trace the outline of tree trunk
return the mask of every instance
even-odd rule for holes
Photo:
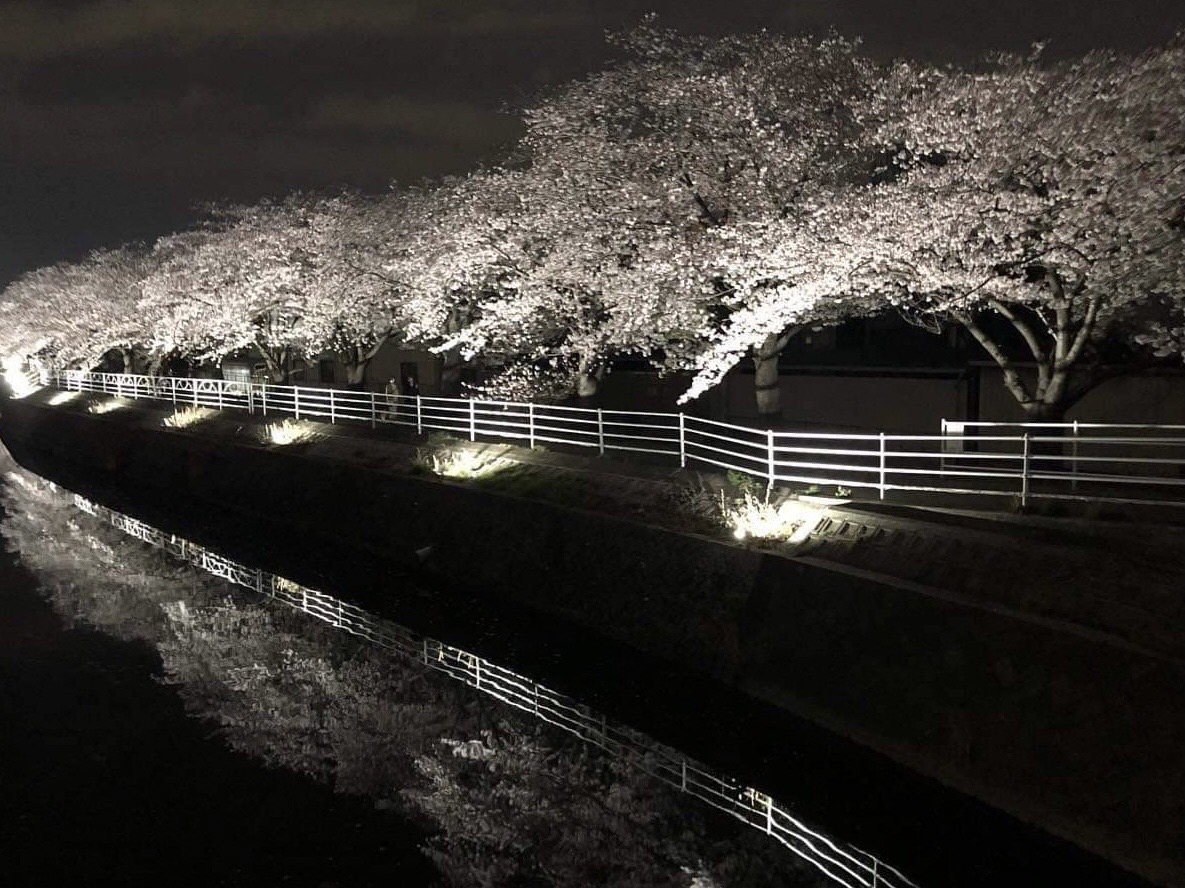
[[[1059,401],[1031,400],[1020,404],[1025,416],[1025,422],[1038,423],[1063,422],[1069,405]]]
[[[169,356],[164,353],[159,353],[151,356],[146,367],[146,371],[147,375],[154,377],[160,376],[162,367]]]
[[[779,359],[782,351],[789,340],[799,328],[795,327],[780,334],[769,334],[753,352],[755,395],[758,419],[769,425],[777,424],[782,418],[778,369]]]
[[[346,363],[347,377],[347,386],[352,389],[361,390],[364,386],[366,370],[370,362],[367,357],[356,363]]]
[[[581,356],[577,370],[576,389],[578,397],[582,399],[590,399],[596,396],[599,390],[599,385],[604,372],[604,366],[598,363],[594,365],[589,359]]]
[[[455,397],[460,395],[462,389],[461,372],[466,362],[462,357],[459,349],[455,348],[445,351],[442,355],[441,382],[441,393],[448,397]]]

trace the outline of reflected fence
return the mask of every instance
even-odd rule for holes
[[[810,828],[769,795],[742,784],[624,724],[617,723],[580,702],[473,653],[421,635],[345,601],[271,573],[244,565],[216,552],[55,486],[72,500],[75,507],[133,537],[216,576],[273,599],[378,646],[397,653],[523,711],[627,761],[666,784],[769,835],[843,888],[917,888],[916,884],[877,857]]]
[[[884,499],[893,492],[1016,497],[1023,506],[1031,499],[1068,499],[1185,505],[1185,425],[1127,425],[1083,423],[999,423],[942,421],[940,435],[863,434],[762,429],[705,419],[683,414],[581,408],[527,402],[400,395],[339,389],[274,385],[221,380],[60,371],[43,375],[42,383],[62,389],[169,402],[173,405],[243,410],[264,416],[281,415],[333,423],[348,422],[445,432],[470,440],[509,440],[533,448],[539,444],[560,444],[596,451],[664,457],[684,468],[696,466],[740,472],[774,485],[834,487],[866,491]]]

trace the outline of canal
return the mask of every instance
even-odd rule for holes
[[[287,866],[288,884],[359,884],[397,874],[401,884],[430,884],[434,867],[461,885],[481,866],[501,866],[499,884],[689,884],[699,870],[703,885],[834,884],[759,833],[653,784],[637,768],[556,737],[466,688],[444,689],[366,645],[281,613],[209,577],[201,578],[48,495],[35,477],[8,481],[5,537],[18,563],[3,564],[5,743],[22,766],[8,779],[5,819],[17,825],[27,854],[75,842],[78,854],[45,854],[57,867],[118,865],[138,872],[197,858],[216,884],[271,882]],[[770,796],[841,845],[865,848],[922,886],[1069,883],[1080,885],[1142,884],[1105,863],[774,709],[551,620],[417,585],[413,576],[391,576],[384,575],[392,619],[530,675]],[[316,564],[289,541],[252,538],[248,530],[178,507],[167,529],[231,547],[234,558],[271,569],[288,562],[303,583],[316,582]],[[613,871],[580,870],[608,854],[618,863]],[[145,518],[160,522],[166,506],[144,502]],[[362,559],[359,576],[383,569]]]

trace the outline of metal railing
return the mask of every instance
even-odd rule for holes
[[[658,780],[766,833],[843,888],[917,888],[915,883],[877,857],[807,826],[768,794],[742,784],[624,724],[618,723],[580,702],[476,654],[417,633],[338,598],[265,571],[241,564],[223,555],[55,486],[71,499],[76,508],[209,573],[283,603],[353,635],[418,662],[550,724],[627,761]]]
[[[830,486],[873,491],[883,500],[892,491],[1018,497],[1022,504],[1035,497],[1185,505],[1185,426],[1123,426],[1081,423],[1016,425],[1020,434],[999,434],[1003,424],[943,422],[941,435],[915,435],[774,431],[703,419],[684,414],[578,408],[525,402],[397,395],[327,388],[268,385],[221,380],[139,376],[65,371],[46,375],[43,382],[61,388],[221,409],[234,408],[266,416],[283,415],[331,422],[356,422],[447,432],[472,441],[490,439],[513,440],[530,446],[553,443],[595,450],[599,455],[615,452],[664,456],[684,467],[698,465],[745,473],[772,485],[783,484]],[[966,435],[971,429],[990,433]]]

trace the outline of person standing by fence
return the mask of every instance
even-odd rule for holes
[[[399,400],[401,393],[400,385],[394,377],[391,377],[386,384],[384,391],[386,398],[386,413],[390,418],[394,418],[398,415]]]

